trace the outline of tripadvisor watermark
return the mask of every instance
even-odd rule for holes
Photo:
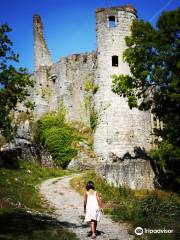
[[[146,234],[163,234],[161,233],[166,234],[170,234],[174,232],[174,230],[170,229],[164,229],[166,228],[160,229],[151,229],[147,228],[137,227],[135,230],[135,234],[141,236],[139,235]]]

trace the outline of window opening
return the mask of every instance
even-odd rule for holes
[[[118,67],[118,56],[112,56],[112,66],[114,66]]]
[[[109,16],[109,28],[114,28],[116,26],[115,17],[116,16]]]

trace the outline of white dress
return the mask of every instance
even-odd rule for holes
[[[97,199],[96,195],[96,191],[95,190],[93,195],[89,194],[89,192],[87,192],[87,200],[86,209],[85,222],[90,222],[88,221],[94,220],[99,221],[100,219],[100,209]]]

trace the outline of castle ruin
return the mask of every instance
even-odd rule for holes
[[[36,105],[34,113],[35,118],[37,119],[46,113],[56,111],[59,103],[63,98],[64,105],[68,110],[68,119],[72,121],[81,121],[90,126],[91,114],[90,109],[85,108],[84,103],[88,96],[92,102],[90,103],[97,116],[97,125],[94,131],[94,150],[102,161],[102,168],[101,172],[108,181],[116,185],[126,185],[133,189],[147,188],[151,190],[154,186],[154,173],[148,160],[143,157],[143,152],[150,150],[152,143],[152,137],[151,116],[150,112],[142,112],[134,108],[130,110],[126,98],[114,94],[111,89],[113,74],[130,74],[129,65],[123,61],[123,52],[126,48],[125,37],[131,34],[131,26],[132,22],[136,17],[136,10],[131,5],[107,8],[98,8],[96,11],[96,34],[97,48],[94,52],[88,53],[74,54],[67,57],[62,57],[57,63],[52,63],[50,52],[48,50],[43,33],[43,26],[40,16],[35,15],[33,20],[34,28],[34,46],[35,68],[34,74],[35,86],[32,97]],[[92,81],[97,91],[87,92],[84,86],[86,81]]]

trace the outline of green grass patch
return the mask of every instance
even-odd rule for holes
[[[38,192],[38,184],[44,180],[55,177],[60,177],[64,175],[69,173],[68,171],[56,168],[49,168],[30,161],[26,162],[20,162],[18,168],[14,169],[0,168],[0,227],[0,239],[6,240],[29,240],[33,239],[44,240],[46,239],[51,240],[77,240],[75,234],[71,233],[65,229],[54,219],[53,219],[44,213],[52,213],[53,209],[41,198]]]
[[[37,210],[43,209],[42,202],[38,193],[38,184],[42,181],[49,178],[58,177],[62,176],[68,173],[68,172],[61,169],[55,168],[49,168],[29,161],[19,163],[19,168],[15,169],[0,168],[0,210],[6,208],[13,207],[18,208],[16,207],[31,208]]]
[[[94,181],[96,189],[100,192],[105,203],[105,213],[110,214],[115,221],[123,222],[127,222],[131,224],[130,232],[133,233],[135,228],[139,226],[143,228],[156,229],[174,229],[174,234],[151,234],[147,235],[143,238],[137,237],[140,239],[164,239],[168,240],[175,239],[178,235],[178,229],[180,225],[179,219],[180,211],[180,199],[178,195],[158,190],[154,191],[145,191],[147,190],[134,191],[127,188],[120,187],[116,188],[106,183],[102,178],[98,176],[93,172],[89,172],[81,176],[72,179],[71,184],[76,190],[83,194],[85,191],[86,182],[90,180]]]

